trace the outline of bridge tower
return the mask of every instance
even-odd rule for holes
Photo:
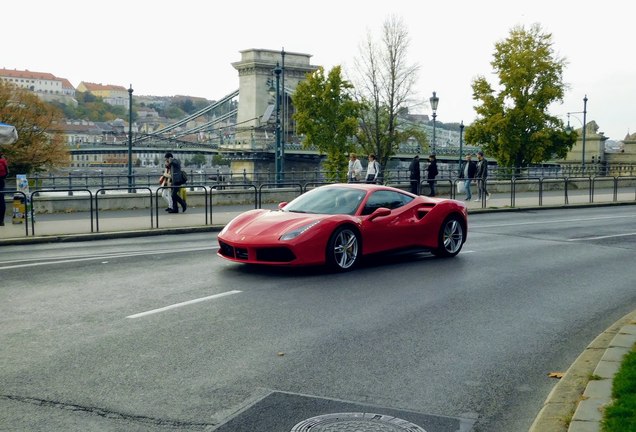
[[[231,163],[232,170],[250,172],[268,170],[273,170],[274,162],[275,124],[275,93],[270,91],[275,84],[275,77],[273,71],[277,64],[284,68],[280,84],[282,98],[280,115],[282,124],[286,131],[282,138],[283,144],[291,123],[291,109],[282,109],[291,106],[289,97],[299,82],[305,79],[307,73],[315,71],[318,67],[310,64],[310,54],[306,54],[262,49],[249,49],[241,51],[241,60],[231,64],[239,73],[239,106],[237,116],[235,138],[233,142],[225,143],[221,151],[237,154],[244,152],[244,157],[233,157]]]

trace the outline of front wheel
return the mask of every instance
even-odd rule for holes
[[[332,235],[328,243],[327,250],[327,264],[331,267],[339,271],[349,270],[355,267],[359,260],[360,246],[360,241],[359,234],[351,228],[343,227],[336,230]]]
[[[436,256],[445,257],[454,257],[459,253],[463,245],[465,236],[464,229],[460,219],[458,216],[449,216],[441,226],[438,239],[438,248],[432,251]]]

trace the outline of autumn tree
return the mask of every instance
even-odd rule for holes
[[[59,130],[62,117],[58,109],[40,99],[30,91],[17,87],[10,83],[0,80],[0,121],[15,126],[19,138],[14,144],[3,146],[2,151],[7,156],[11,173],[24,174],[29,174],[46,170],[57,167],[69,166],[70,162],[70,153]]]
[[[326,155],[325,167],[328,181],[344,181],[347,170],[347,154],[355,148],[353,139],[358,127],[357,117],[359,112],[359,105],[351,96],[352,85],[342,77],[341,66],[334,66],[326,76],[324,68],[320,67],[312,73],[308,74],[307,79],[298,84],[292,96],[292,100],[295,111],[293,117],[296,122],[297,133],[306,135],[303,144],[307,147],[316,146],[321,153]]]
[[[550,114],[547,110],[551,104],[563,101],[564,91],[563,72],[565,65],[565,60],[556,56],[553,49],[552,36],[542,32],[540,25],[536,24],[527,29],[522,26],[513,27],[507,39],[497,43],[491,64],[499,80],[497,91],[482,75],[475,78],[472,85],[473,99],[479,102],[475,109],[478,117],[475,122],[466,128],[466,142],[480,146],[497,159],[499,165],[507,167],[523,167],[555,158],[563,158],[575,143],[576,137],[566,133],[562,120]]]
[[[428,141],[422,128],[404,123],[400,125],[398,113],[408,110],[413,103],[412,94],[419,68],[418,64],[409,64],[407,57],[410,41],[408,33],[401,19],[392,16],[383,23],[381,42],[375,42],[370,34],[361,48],[359,57],[355,59],[355,80],[356,96],[364,108],[359,116],[360,126],[357,136],[358,144],[367,154],[374,153],[382,166],[385,167],[390,157],[396,153],[399,145],[413,137],[423,148]]]

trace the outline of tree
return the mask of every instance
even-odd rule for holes
[[[327,179],[331,181],[337,180],[341,181],[345,179],[347,168],[347,154],[355,148],[352,138],[358,129],[357,117],[359,112],[359,104],[354,101],[350,93],[352,86],[349,82],[343,79],[340,66],[334,66],[326,76],[322,67],[308,75],[307,79],[298,84],[292,98],[295,111],[293,117],[296,122],[297,133],[307,135],[303,144],[307,147],[315,145],[321,153],[326,154],[325,166],[327,173]]]
[[[406,110],[412,102],[411,97],[419,68],[417,64],[409,65],[407,61],[408,48],[410,43],[408,33],[401,20],[393,16],[384,21],[381,44],[377,45],[369,34],[365,44],[361,49],[361,56],[355,60],[357,77],[355,81],[357,96],[364,108],[360,116],[360,128],[357,135],[358,143],[366,153],[374,153],[382,166],[386,166],[390,157],[396,153],[399,144],[413,137],[423,146],[427,144],[425,133],[415,125],[404,124],[400,125],[398,114]]]
[[[524,167],[532,163],[538,163],[555,158],[563,158],[575,143],[576,137],[566,133],[562,120],[549,114],[548,109],[551,104],[563,101],[564,91],[563,72],[565,60],[556,56],[552,47],[552,35],[543,33],[540,25],[536,24],[529,29],[519,26],[513,28],[508,38],[496,44],[492,65],[495,73],[499,78],[499,92],[497,93],[482,75],[473,80],[473,99],[480,103],[475,108],[477,115],[476,121],[466,128],[466,142],[482,146],[485,151],[495,157],[500,165],[508,167]]]
[[[191,165],[195,165],[201,167],[207,163],[207,161],[204,154],[198,153],[194,155],[191,157],[190,162]]]
[[[0,80],[0,120],[16,127],[19,138],[14,144],[3,146],[2,151],[6,154],[13,173],[26,174],[43,171],[52,168],[70,165],[70,153],[59,130],[59,125],[62,119],[60,111],[53,106],[39,99],[36,95],[29,91]]]

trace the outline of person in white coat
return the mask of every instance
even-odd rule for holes
[[[349,158],[347,177],[349,183],[359,182],[361,180],[362,170],[362,166],[360,161],[357,157],[355,153],[350,153]]]

